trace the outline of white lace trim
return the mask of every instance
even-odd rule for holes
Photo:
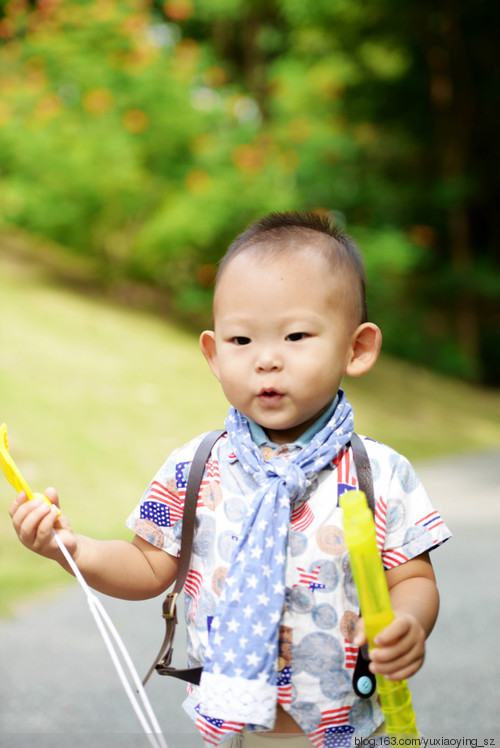
[[[226,721],[239,722],[247,724],[253,724],[266,729],[272,728],[275,722],[277,703],[277,687],[272,685],[261,679],[248,680],[242,677],[229,677],[225,675],[203,672],[200,687],[201,700],[200,705],[201,714]]]

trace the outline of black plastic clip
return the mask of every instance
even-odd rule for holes
[[[359,649],[356,663],[353,675],[353,689],[358,697],[365,699],[370,698],[374,693],[376,689],[376,681],[375,676],[369,669],[369,662],[367,646],[365,645]]]

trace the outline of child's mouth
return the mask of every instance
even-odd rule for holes
[[[260,401],[265,403],[274,404],[280,402],[283,396],[281,393],[273,389],[264,389],[260,391],[259,396]]]

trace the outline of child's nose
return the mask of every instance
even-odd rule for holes
[[[264,372],[269,371],[280,370],[282,367],[282,362],[277,352],[269,349],[267,349],[260,352],[257,361],[257,369]]]

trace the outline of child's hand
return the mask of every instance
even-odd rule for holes
[[[44,493],[54,506],[40,499],[27,500],[26,494],[22,490],[17,496],[9,508],[9,513],[12,519],[15,530],[22,544],[31,550],[45,557],[60,561],[62,554],[53,536],[53,529],[60,533],[63,541],[71,555],[75,554],[77,547],[77,542],[67,518],[62,512],[58,519],[59,500],[55,490],[50,488]]]
[[[395,610],[395,620],[375,637],[375,647],[370,650],[370,670],[391,680],[403,680],[413,675],[419,670],[423,663],[425,655],[425,643],[426,637],[424,628],[416,617],[407,612],[399,614]],[[356,646],[361,646],[367,641],[362,620],[360,619],[356,627],[353,642]]]

